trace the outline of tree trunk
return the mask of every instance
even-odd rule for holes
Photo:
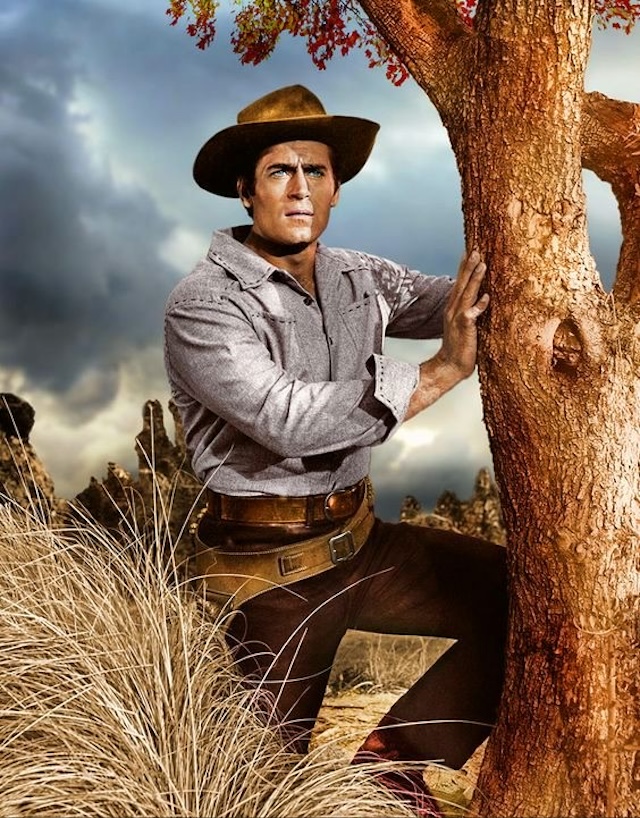
[[[400,0],[391,7],[385,0],[362,0],[362,6],[438,109],[449,134],[461,174],[467,245],[479,247],[488,264],[489,311],[481,320],[480,374],[485,414],[508,535],[512,602],[504,697],[498,721],[488,745],[473,807],[488,816],[583,816],[640,816],[640,697],[637,686],[640,657],[640,499],[640,404],[639,398],[640,241],[640,107],[583,94],[583,79],[589,51],[593,7],[585,0],[479,0],[474,31],[451,19],[447,0]],[[581,165],[586,164],[611,183],[620,205],[624,240],[614,292],[604,293],[589,250]],[[596,118],[606,108],[608,122]]]
[[[485,414],[508,532],[512,605],[505,691],[499,722],[490,741],[475,803],[483,815],[501,816],[632,816],[640,814],[640,734],[638,730],[638,572],[640,421],[636,308],[603,292],[589,251],[581,176],[581,126],[584,70],[589,48],[590,6],[586,3],[546,4],[516,0],[503,16],[495,3],[488,18],[480,17],[474,71],[460,118],[452,118],[450,132],[461,170],[469,241],[480,247],[489,262],[491,305],[482,333],[481,374]]]

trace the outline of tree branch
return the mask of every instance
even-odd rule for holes
[[[583,166],[610,184],[617,201],[621,218],[622,242],[613,291],[618,300],[630,304],[640,303],[640,105],[608,98],[602,94],[593,92],[585,94],[583,106],[582,145]]]
[[[457,77],[457,69],[453,70],[454,51],[453,45],[461,38],[470,36],[470,29],[466,26],[451,0],[401,0],[391,3],[387,0],[360,0],[360,4],[372,23],[405,65],[413,77],[438,108],[438,100],[451,98],[452,78]]]

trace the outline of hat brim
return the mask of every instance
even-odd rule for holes
[[[362,118],[325,115],[326,116],[300,117],[275,121],[242,123],[222,130],[209,139],[201,148],[194,163],[193,176],[199,186],[212,193],[231,198],[237,197],[237,179],[253,164],[264,149],[278,143],[300,140],[317,141],[333,147],[337,159],[340,181],[347,182],[361,170],[370,155],[379,127],[377,123]]]

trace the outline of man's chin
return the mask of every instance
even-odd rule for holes
[[[305,230],[289,230],[276,234],[272,234],[268,237],[253,232],[253,239],[247,242],[251,246],[259,252],[260,250],[265,251],[274,256],[278,257],[295,254],[303,251],[313,244],[317,241],[317,235],[315,231]]]
[[[300,252],[306,248],[315,241],[315,237],[309,233],[302,232],[286,237],[282,242],[282,247],[285,252],[290,253]]]
[[[315,236],[310,230],[304,229],[291,231],[284,237],[285,243],[292,245],[307,245],[313,242]]]

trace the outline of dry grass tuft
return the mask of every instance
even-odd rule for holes
[[[303,758],[283,751],[277,733],[267,725],[269,700],[243,688],[232,668],[222,634],[224,621],[169,581],[168,574],[132,532],[127,547],[111,539],[104,530],[89,523],[56,530],[39,516],[8,502],[0,506],[0,816],[213,816],[217,818],[313,816],[371,816],[410,815],[406,808],[369,782],[364,770],[351,768],[324,747]]]
[[[449,647],[454,640],[413,636],[405,636],[349,631],[341,644],[336,657],[329,682],[330,693],[357,690],[369,693],[394,693],[401,695],[421,677]]]

